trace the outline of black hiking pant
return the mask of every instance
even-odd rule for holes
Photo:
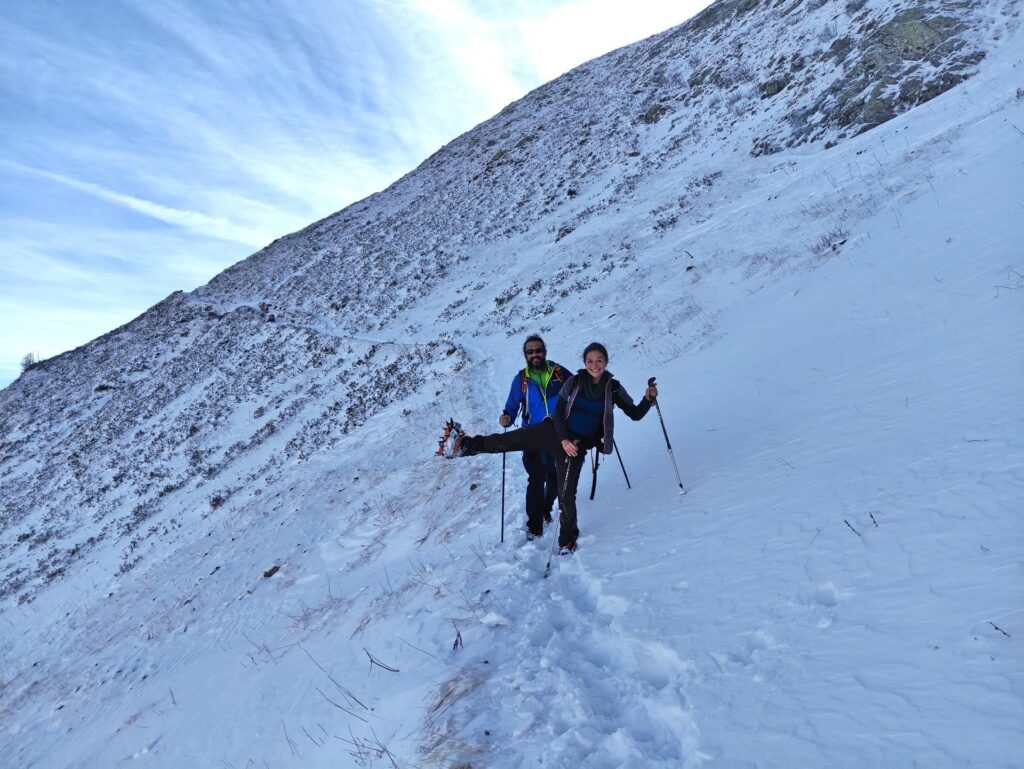
[[[527,450],[522,453],[522,462],[528,476],[526,496],[527,529],[534,534],[542,534],[544,519],[550,515],[558,495],[558,486],[556,462],[546,451]]]
[[[518,451],[545,451],[555,460],[560,503],[559,545],[563,546],[576,540],[579,535],[576,502],[577,485],[587,452],[595,443],[591,440],[572,437],[579,442],[580,450],[577,457],[571,458],[565,453],[555,432],[554,425],[550,419],[545,419],[541,423],[511,431],[481,436],[470,436],[468,443],[469,453],[504,453]]]

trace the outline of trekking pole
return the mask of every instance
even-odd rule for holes
[[[551,572],[551,565],[553,558],[556,543],[559,535],[561,511],[559,511],[559,516],[555,524],[554,535],[551,546],[549,549],[549,555],[545,569],[544,578],[547,578]]]
[[[613,438],[613,447],[619,460],[627,485],[627,489],[631,489],[631,485],[620,453],[616,443]]]
[[[558,491],[559,501],[559,516],[557,520],[551,546],[549,550],[549,557],[545,569],[544,578],[547,578],[551,572],[551,565],[555,548],[560,532],[560,520],[564,505],[563,490],[567,483],[571,468],[572,457],[567,456],[567,465],[564,482],[560,487]]]
[[[501,527],[500,542],[504,543],[505,515],[505,506],[506,474],[506,454],[502,452],[502,481],[501,504]],[[507,427],[505,427],[502,432],[507,432]]]
[[[677,467],[673,452],[659,405],[656,398],[653,401],[656,408],[666,442],[669,455],[673,465],[681,494],[686,494],[686,492]],[[655,386],[655,377],[651,377],[648,381],[648,388]]]

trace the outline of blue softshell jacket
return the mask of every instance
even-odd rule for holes
[[[508,397],[503,412],[515,419],[521,410],[523,417],[522,426],[537,424],[554,411],[559,394],[568,375],[567,371],[556,363],[548,361],[548,365],[553,374],[544,393],[538,383],[527,377],[524,389],[524,381],[525,369],[520,369],[512,381]]]

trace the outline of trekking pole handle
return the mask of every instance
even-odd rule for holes
[[[671,446],[660,408],[656,398],[652,402],[656,409],[669,452],[673,452]],[[652,387],[655,386],[655,377],[650,377],[648,381],[648,387]]]
[[[653,402],[658,414],[660,424],[666,443],[667,449],[677,477],[681,494],[687,493],[683,484],[674,458],[674,454],[671,445],[660,407],[655,397]],[[648,387],[655,387],[655,377],[648,378]]]

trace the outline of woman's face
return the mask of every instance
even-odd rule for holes
[[[591,351],[586,356],[584,360],[585,367],[590,375],[593,377],[594,381],[598,381],[603,374],[607,366],[607,361],[603,355],[598,351]]]

